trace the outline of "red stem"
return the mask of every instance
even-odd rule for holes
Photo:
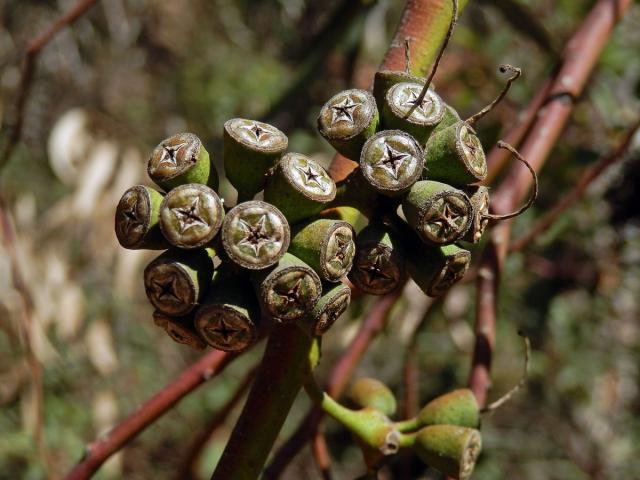
[[[82,480],[90,478],[107,459],[159,418],[186,396],[206,381],[222,372],[226,367],[237,355],[226,352],[214,351],[205,355],[181,374],[177,379],[164,388],[127,417],[104,436],[97,439],[86,447],[85,454],[81,460],[65,478],[69,480]]]
[[[523,155],[537,172],[542,168],[568,120],[576,99],[580,96],[593,69],[614,27],[631,4],[631,0],[599,0],[567,45],[560,68],[552,81],[548,96],[520,150]],[[477,283],[476,341],[470,377],[470,385],[481,407],[485,405],[487,389],[490,385],[490,367],[495,338],[496,302],[499,275],[509,247],[510,221],[505,221],[494,228],[491,238],[482,258]],[[516,207],[531,186],[531,176],[523,168],[512,168],[493,196],[492,207],[497,213],[506,213]]]

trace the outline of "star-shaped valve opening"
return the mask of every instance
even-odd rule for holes
[[[177,167],[178,163],[178,154],[181,149],[185,147],[189,143],[184,142],[174,145],[162,145],[162,154],[160,159],[158,163],[158,167],[168,166],[171,167]]]
[[[468,264],[468,257],[460,255],[450,258],[448,258],[440,274],[440,278],[436,281],[431,290],[437,295],[439,295],[443,293],[460,280],[465,274]]]
[[[365,285],[374,288],[384,287],[391,283],[395,283],[396,277],[389,272],[389,268],[391,267],[387,253],[377,248],[373,248],[367,256],[366,254],[367,260],[358,264],[357,268],[362,275]]]
[[[420,103],[418,102],[421,92],[415,88],[408,88],[408,95],[404,101],[401,105],[404,106],[409,107],[410,111],[417,110],[425,117],[429,117],[433,106],[433,102],[427,93]]]
[[[323,175],[314,168],[311,164],[307,164],[305,168],[299,165],[296,165],[295,168],[301,173],[305,186],[316,187],[323,191],[325,190],[325,186],[322,180],[324,179]]]
[[[267,227],[269,221],[267,215],[261,215],[253,223],[244,219],[239,219],[238,224],[243,233],[243,237],[237,242],[237,247],[247,247],[255,258],[259,258],[261,248],[265,245],[274,242]]]
[[[399,172],[404,162],[408,159],[412,158],[412,155],[402,152],[397,150],[387,143],[385,141],[384,148],[384,152],[380,159],[375,164],[374,162],[373,167],[382,169],[390,174],[393,179],[397,181],[399,177]]]
[[[220,317],[215,325],[207,329],[207,331],[211,336],[219,341],[225,345],[229,345],[233,344],[235,340],[238,336],[243,330],[239,328],[231,322],[222,317]]]
[[[342,101],[336,104],[331,106],[332,114],[331,125],[335,125],[337,123],[341,121],[346,121],[354,124],[354,110],[362,103],[355,103],[348,94]]]
[[[299,277],[291,287],[287,287],[286,285],[278,285],[273,289],[283,303],[279,309],[284,311],[292,307],[303,307],[303,292],[302,290],[304,277]]]
[[[200,227],[207,227],[208,224],[203,217],[200,205],[200,200],[199,196],[196,196],[191,199],[190,203],[181,207],[177,207],[172,209],[178,220],[180,232],[181,235],[191,228]]]
[[[240,126],[240,128],[247,131],[251,133],[256,143],[260,143],[267,138],[270,134],[270,132],[262,127],[256,122],[252,122],[251,124],[245,125]]]
[[[477,174],[481,176],[486,173],[486,162],[482,146],[479,139],[470,128],[464,125],[460,126],[460,140],[465,157],[470,166],[475,172]]]
[[[153,295],[158,302],[162,304],[167,303],[182,303],[183,301],[179,294],[178,287],[178,279],[176,274],[167,274],[165,275],[158,275],[158,278],[152,279],[151,286]]]

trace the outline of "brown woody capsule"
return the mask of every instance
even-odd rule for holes
[[[163,199],[162,194],[146,186],[138,185],[127,190],[120,199],[115,213],[115,231],[119,242],[124,248],[133,249],[164,249],[169,248],[169,244],[162,235],[159,224],[159,215],[160,205]]]
[[[257,341],[259,334],[259,328],[260,312],[254,294],[249,284],[227,279],[214,279],[214,283],[202,305],[196,313],[195,325],[197,330],[210,346],[220,350],[238,352],[246,349]]]
[[[301,259],[314,269],[322,279],[331,282],[336,282],[348,274],[352,266],[355,252],[354,231],[350,224],[344,221],[327,219],[316,219],[296,227],[292,235],[289,252]]]
[[[341,283],[335,284],[323,284],[323,293],[317,304],[307,318],[312,328],[314,334],[320,336],[326,333],[341,315],[345,312],[349,305],[351,300],[351,289],[347,286]]]
[[[440,247],[434,247],[410,248],[411,254],[407,266],[410,276],[423,291],[430,297],[436,297],[442,295],[452,286],[463,278],[470,264],[471,256],[470,252],[453,244]]]
[[[337,151],[346,157],[357,161],[365,141],[376,132],[379,121],[378,111],[374,97],[367,90],[354,89],[341,92],[332,97],[321,109],[317,122],[318,131]]]
[[[387,91],[382,111],[382,123],[384,129],[400,129],[413,136],[421,145],[425,145],[431,133],[444,117],[445,111],[444,104],[440,97],[430,88],[420,103],[418,103],[423,87],[420,83],[403,82],[395,85]]]
[[[201,247],[210,243],[220,229],[224,216],[222,202],[214,190],[204,185],[198,184],[185,184],[175,188],[166,195],[160,207],[160,225],[163,235],[171,244],[181,248],[190,249]]]
[[[265,202],[256,200],[241,203],[228,212],[223,223],[221,236],[223,247],[229,259],[242,267],[252,270],[264,269],[277,263],[287,250],[290,242],[290,227],[284,215],[274,206]]]
[[[386,226],[371,223],[356,236],[356,257],[349,278],[355,286],[367,293],[378,295],[383,295],[398,289],[405,277],[405,259],[402,246],[395,232]]]
[[[313,309],[318,302],[322,291],[322,287],[319,277],[311,267],[293,255],[286,253],[280,260],[277,265],[268,270],[257,271],[252,273],[252,282],[256,291],[262,311],[270,317],[285,322],[292,321],[302,317]]]
[[[206,348],[206,344],[196,331],[193,325],[193,316],[173,318],[157,310],[153,314],[154,323],[165,330],[165,331],[175,342],[189,346],[197,350],[202,350]]]
[[[165,252],[155,259],[144,270],[144,285],[147,296],[154,307],[161,312],[171,316],[182,316],[191,312],[204,296],[206,291],[210,284],[213,272],[213,263],[207,251],[203,249],[187,251],[172,249]]]
[[[415,183],[411,188],[402,202],[402,208],[408,224],[416,231],[423,242],[433,245],[441,245],[453,243],[464,235],[472,222],[472,205],[464,192],[444,183],[433,181],[424,180]]]
[[[367,140],[362,150],[360,161],[360,165],[363,176],[375,190],[384,195],[391,196],[396,196],[406,191],[422,174],[424,162],[424,154],[419,144],[411,135],[399,130],[385,130],[378,133]]]
[[[467,186],[464,190],[469,198],[473,209],[473,219],[470,227],[466,234],[461,239],[461,240],[473,243],[479,243],[486,228],[489,222],[488,213],[489,215],[489,189],[484,186]]]
[[[218,176],[208,153],[197,136],[191,133],[180,133],[164,140],[155,148],[148,162],[147,170],[151,179],[162,188],[167,191],[182,184],[195,183],[206,185],[214,189],[218,189]]]
[[[329,175],[318,163],[306,156],[298,153],[288,153],[281,158],[269,176],[265,186],[264,195],[264,200],[278,208],[291,224],[312,216],[321,211],[327,203],[332,201],[336,194],[336,185]]]
[[[250,199],[263,188],[267,171],[275,164],[287,148],[288,144],[288,139],[286,135],[274,126],[265,123],[246,119],[236,118],[227,121],[224,125],[223,152],[225,171],[228,179],[238,191],[240,201]]]

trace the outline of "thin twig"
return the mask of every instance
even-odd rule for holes
[[[564,60],[551,82],[544,108],[539,112],[521,149],[522,156],[526,158],[534,170],[540,171],[568,120],[576,100],[580,95],[614,27],[631,4],[631,0],[599,0],[569,42],[563,56]],[[490,368],[495,339],[496,303],[499,276],[509,247],[510,222],[503,222],[495,227],[482,257],[477,280],[476,340],[469,383],[481,407],[485,404],[487,390],[490,385]],[[512,168],[494,194],[491,204],[499,214],[512,211],[531,186],[531,177],[520,169]]]
[[[193,478],[196,463],[199,459],[205,446],[214,433],[227,421],[230,414],[244,396],[252,382],[255,376],[257,369],[257,365],[245,374],[244,378],[240,383],[233,394],[227,401],[214,415],[203,430],[195,437],[187,450],[187,454],[182,460],[182,466],[178,469],[174,478],[177,480],[184,480]]]
[[[516,149],[504,141],[501,140],[497,142],[497,148],[505,149],[509,151],[521,162],[525,165],[531,174],[533,186],[531,195],[529,197],[528,201],[519,209],[513,212],[505,214],[483,214],[484,217],[491,220],[505,220],[517,217],[529,209],[537,199],[539,191],[539,184],[536,172],[531,166]]]
[[[411,71],[411,66],[410,45],[410,40],[409,38],[405,38],[404,43],[405,41],[405,73],[409,74]]]
[[[311,444],[313,457],[323,480],[332,480],[333,477],[331,471],[331,462],[324,432],[324,426],[323,422],[320,422],[313,436]]]
[[[66,480],[85,480],[91,477],[106,460],[168,411],[182,399],[202,384],[221,373],[231,361],[237,358],[236,354],[218,351],[212,351],[185,370],[180,376],[143,404],[105,435],[97,439],[87,446],[83,457],[80,461],[66,477]]]
[[[584,172],[574,187],[541,217],[537,220],[527,233],[512,243],[509,250],[511,252],[521,251],[548,229],[556,221],[558,217],[568,209],[583,195],[590,184],[611,165],[623,158],[629,147],[637,131],[640,127],[640,120],[637,120],[627,131],[624,136],[622,142],[611,152],[604,156]]]
[[[77,4],[66,13],[61,16],[48,28],[29,43],[26,49],[22,67],[22,71],[20,81],[17,88],[13,126],[5,125],[4,129],[10,129],[4,149],[0,158],[0,172],[9,160],[14,150],[22,135],[22,129],[24,122],[24,112],[26,103],[33,81],[37,58],[40,52],[59,31],[75,22],[79,18],[97,2],[97,0],[80,0]]]
[[[452,0],[452,14],[447,33],[441,45],[440,49],[434,62],[429,75],[426,80],[421,92],[414,104],[414,109],[421,105],[427,93],[431,83],[437,71],[441,59],[444,53],[455,28],[458,18],[458,0]]]
[[[401,295],[401,289],[379,299],[365,318],[358,333],[332,370],[325,389],[333,398],[339,398],[345,389],[352,373],[374,339],[385,327],[391,310]],[[275,453],[270,463],[263,473],[263,479],[277,479],[287,466],[313,435],[324,413],[312,406],[294,432],[280,447]]]
[[[521,69],[508,64],[504,64],[499,67],[499,72],[504,73],[511,72],[511,76],[507,79],[507,83],[497,97],[488,105],[478,112],[467,119],[466,123],[473,126],[482,118],[495,108],[506,95],[510,89],[513,82],[521,76]]]
[[[527,380],[529,370],[530,352],[531,347],[529,338],[524,335],[525,334],[520,333],[523,339],[525,348],[525,356],[523,373],[518,383],[505,394],[495,401],[481,409],[481,413],[487,413],[492,412],[499,408],[511,399],[525,384]]]

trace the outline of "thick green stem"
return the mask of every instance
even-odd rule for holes
[[[300,389],[308,375],[309,371],[313,369],[319,360],[319,346],[316,339],[294,324],[276,324],[271,333],[262,362],[255,381],[239,419],[213,475],[211,480],[253,480],[258,478],[274,442]]]

